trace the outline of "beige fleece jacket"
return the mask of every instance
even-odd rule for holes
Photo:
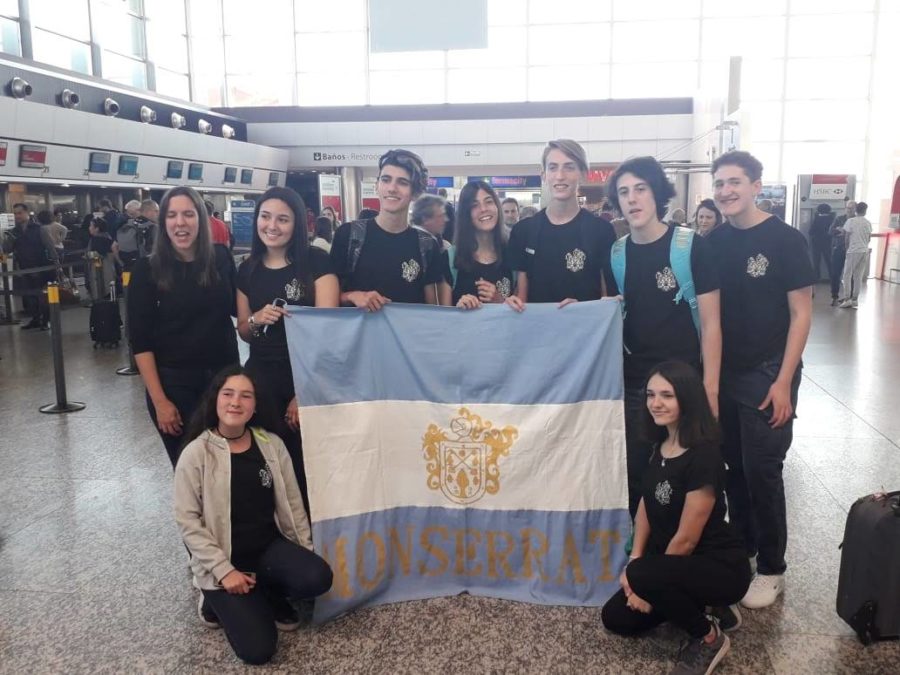
[[[208,590],[221,589],[221,579],[236,568],[230,563],[231,547],[231,472],[230,451],[226,440],[211,431],[206,431],[182,450],[175,471],[174,499],[176,521],[184,541],[191,554],[191,566],[196,587]],[[272,473],[275,501],[275,522],[281,534],[290,541],[312,551],[310,526],[293,469],[291,460],[281,439],[260,429],[251,428],[259,448]]]

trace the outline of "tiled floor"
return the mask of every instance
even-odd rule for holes
[[[243,670],[219,632],[198,625],[184,554],[173,523],[171,507],[171,469],[146,414],[140,380],[115,375],[125,351],[93,351],[87,336],[87,311],[78,309],[63,313],[70,398],[88,403],[87,410],[67,416],[40,415],[36,408],[54,400],[49,335],[0,326],[0,652],[0,673],[234,672]],[[795,442],[785,467],[791,533],[787,593],[773,608],[748,614],[720,673],[900,673],[900,642],[862,647],[833,611],[841,541],[847,507],[858,496],[881,488],[900,489],[900,418],[897,391],[900,375],[900,287],[872,281],[859,311],[831,309],[824,285],[816,299],[814,326],[807,353]],[[664,627],[645,640],[622,640],[602,631],[596,609],[544,607],[464,596],[363,610],[329,624],[283,636],[275,661],[264,670],[275,672],[369,673],[490,672],[665,673],[680,636]]]

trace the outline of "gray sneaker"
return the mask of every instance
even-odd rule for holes
[[[730,639],[721,631],[714,621],[713,623],[717,634],[716,638],[711,644],[707,644],[703,638],[691,639],[683,642],[676,658],[675,666],[671,672],[672,675],[707,675],[713,671],[730,649]]]
[[[738,604],[727,606],[711,607],[709,613],[718,623],[721,630],[727,633],[737,630],[742,624],[742,616]]]

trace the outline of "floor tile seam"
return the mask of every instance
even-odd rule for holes
[[[799,461],[803,463],[809,473],[814,477],[815,481],[819,483],[821,489],[826,493],[842,512],[847,513],[850,507],[845,508],[835,494],[830,491],[813,468],[803,457],[801,453],[796,452],[792,453],[797,457]]]
[[[895,442],[867,420],[861,416],[845,402],[838,398],[822,385],[815,380],[808,373],[803,373],[803,377],[823,391],[830,398],[836,402],[864,424],[876,432],[879,436],[899,449],[900,447]]]

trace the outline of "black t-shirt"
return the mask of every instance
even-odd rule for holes
[[[806,240],[799,231],[789,226],[776,216],[772,216],[750,229],[738,229],[727,223],[717,228],[708,237],[718,267],[721,289],[723,344],[723,366],[733,370],[751,369],[767,359],[776,358],[783,354],[790,324],[790,316],[787,292],[813,285],[815,280]]]
[[[225,247],[215,246],[217,282],[209,287],[201,287],[197,278],[196,263],[175,262],[174,286],[171,291],[161,291],[152,277],[149,258],[142,258],[135,264],[128,290],[128,303],[129,334],[134,354],[153,352],[158,366],[174,368],[205,368],[217,370],[227,365],[239,362],[235,329],[231,317],[235,315],[235,270],[232,258]]]
[[[582,209],[573,220],[561,225],[554,225],[548,220],[545,209],[534,216],[519,222],[512,231],[508,248],[510,268],[527,273],[529,302],[559,302],[569,297],[582,301],[599,299],[603,295],[601,281],[605,275],[608,294],[614,294],[615,284],[609,267],[610,249],[615,240],[615,231],[609,222]]]
[[[314,289],[308,288],[302,279],[298,279],[292,265],[277,269],[266,268],[262,261],[252,261],[248,259],[240,266],[237,276],[237,288],[247,296],[251,312],[257,311],[277,298],[285,299],[288,305],[301,306],[314,306]],[[268,326],[266,331],[253,339],[250,344],[251,357],[268,361],[279,360],[288,361],[286,333],[283,320]],[[321,249],[310,247],[309,252],[310,271],[313,283],[323,275],[334,273],[329,255]]]
[[[256,562],[263,551],[279,534],[274,518],[275,502],[272,473],[251,433],[251,446],[246,452],[230,454],[231,464],[231,542],[232,546],[231,561],[234,566],[243,572],[255,572]]]
[[[441,272],[442,280],[448,284],[452,288],[454,284],[452,272],[450,263],[449,246],[445,246],[441,252]]]
[[[102,257],[104,257],[111,252],[113,241],[108,235],[95,235],[90,237],[88,249],[95,252]]]
[[[418,232],[412,226],[399,233],[390,233],[381,228],[373,218],[366,222],[366,236],[354,272],[349,272],[348,250],[351,227],[350,223],[342,224],[335,233],[331,251],[332,264],[340,279],[342,291],[377,291],[394,302],[413,303],[425,303],[425,286],[440,283],[443,278],[443,267],[441,263],[441,248],[437,240],[431,250],[424,272]]]
[[[635,244],[629,236],[626,245],[624,344],[625,348],[624,371],[626,382],[640,386],[653,366],[667,359],[678,359],[694,365],[699,370],[701,363],[701,347],[689,306],[685,300],[674,303],[675,297],[680,290],[671,267],[670,252],[674,230],[668,227],[666,233],[656,241],[646,244]],[[719,289],[718,273],[708,243],[703,237],[694,236],[691,251],[691,269],[696,295],[702,295]]]
[[[724,496],[725,466],[716,444],[706,444],[690,448],[678,457],[664,460],[660,455],[659,448],[655,448],[644,476],[642,488],[642,495],[650,527],[650,535],[646,552],[652,554],[663,554],[672,538],[678,530],[687,493],[709,486],[717,499],[693,554],[709,554],[718,551],[730,551],[741,548],[742,544],[725,520],[726,506]]]
[[[453,304],[455,305],[463,295],[470,294],[478,297],[476,281],[480,279],[494,283],[503,297],[509,297],[512,292],[512,272],[507,263],[501,259],[489,264],[473,261],[471,269],[458,269],[456,283],[453,290]]]

